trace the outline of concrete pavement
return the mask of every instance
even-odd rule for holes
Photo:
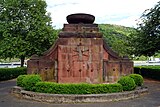
[[[149,94],[142,96],[139,98],[134,99],[130,100],[121,101],[115,102],[97,103],[86,103],[68,104],[52,104],[40,102],[24,100],[25,99],[19,99],[11,95],[9,92],[11,88],[11,87],[16,85],[16,81],[14,80],[12,80],[0,82],[0,107],[160,107],[160,81],[155,81],[146,79],[145,82],[145,86],[147,86],[149,90]]]

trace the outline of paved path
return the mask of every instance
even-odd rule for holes
[[[121,101],[115,102],[97,103],[87,103],[69,104],[51,104],[39,102],[34,101],[30,101],[22,99],[15,98],[15,97],[10,94],[9,93],[11,87],[16,85],[16,84],[15,80],[8,80],[10,81],[6,81],[0,82],[0,107],[160,107],[160,81],[146,80],[145,81],[145,86],[147,86],[149,90],[149,94],[142,96],[139,98],[134,99],[130,100]]]

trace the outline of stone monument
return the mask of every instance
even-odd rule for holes
[[[60,83],[109,83],[116,82],[119,78],[120,76],[125,75],[131,74],[133,71],[133,62],[127,58],[122,58],[109,47],[102,37],[102,33],[99,32],[98,24],[93,24],[95,18],[93,15],[81,13],[76,13],[78,14],[72,14],[67,16],[67,20],[69,24],[64,24],[64,26],[62,30],[59,34],[59,38],[58,39],[52,47],[41,56],[39,56],[33,55],[27,64],[27,73],[30,74],[40,74],[43,80],[48,81],[52,81]]]

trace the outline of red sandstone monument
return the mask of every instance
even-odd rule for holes
[[[52,47],[41,56],[39,56],[33,55],[27,64],[27,70],[28,74],[40,74],[43,80],[48,81],[52,81],[60,83],[85,83],[83,82],[90,83],[109,83],[116,82],[119,78],[119,77],[123,75],[127,75],[133,72],[133,62],[127,58],[123,58],[119,56],[114,52],[112,50],[103,39],[102,37],[102,33],[99,32],[98,24],[93,24],[95,18],[93,15],[80,13],[78,14],[72,14],[66,17],[69,24],[64,24],[64,26],[62,30],[59,34],[59,38],[58,39]]]

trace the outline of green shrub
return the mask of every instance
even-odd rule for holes
[[[79,84],[61,84],[50,82],[38,82],[35,87],[35,91],[38,92],[45,93],[60,94],[96,94],[109,93],[118,92],[122,92],[122,85],[117,83],[115,84],[81,84],[83,83]]]
[[[142,86],[143,84],[143,77],[141,75],[137,74],[130,74],[129,77],[132,77],[130,78],[134,79],[136,85],[138,86]]]
[[[23,86],[24,89],[30,91],[34,91],[36,83],[39,82],[43,81],[42,80],[40,76],[41,75],[37,75],[33,74],[34,75],[27,75],[23,78],[22,82]]]
[[[9,80],[10,79],[17,78],[19,75],[23,75],[27,73],[27,68],[25,67],[18,67],[16,68],[0,68],[0,81]]]
[[[23,81],[23,79],[28,75],[19,75],[17,78],[17,86],[23,87],[24,86]]]
[[[134,67],[134,72],[135,74],[139,74],[146,78],[152,78],[150,79],[160,80],[160,66],[142,66],[138,67]]]
[[[136,85],[134,81],[131,77],[127,76],[123,76],[123,78],[122,76],[118,82],[119,83],[122,85],[124,91],[130,91],[135,89],[136,87]]]

